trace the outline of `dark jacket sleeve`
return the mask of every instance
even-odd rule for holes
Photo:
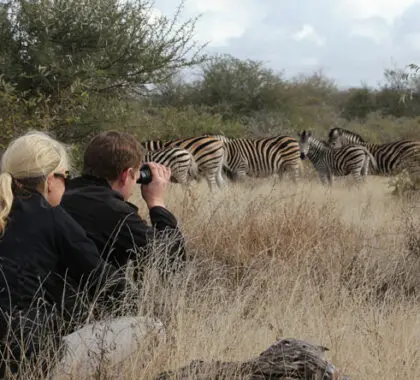
[[[159,230],[163,230],[167,228],[176,229],[178,224],[176,219],[174,215],[168,210],[164,208],[159,206],[156,206],[151,208],[149,212],[152,224],[154,226]]]
[[[125,280],[115,267],[107,263],[101,258],[96,246],[92,240],[88,238],[83,228],[60,206],[53,208],[55,222],[56,234],[57,238],[56,243],[61,253],[60,260],[63,268],[66,268],[71,279],[88,291],[89,295],[94,296],[106,286],[106,294],[114,296],[118,298],[124,291],[126,284]]]
[[[152,224],[157,231],[154,236],[155,239],[157,234],[158,235],[157,239],[162,239],[167,245],[167,250],[170,261],[172,265],[175,261],[182,262],[186,261],[185,241],[182,233],[178,226],[178,223],[174,215],[168,210],[162,207],[157,206],[150,209],[149,213]]]
[[[135,246],[138,250],[137,260],[140,265],[140,260],[150,258],[151,254],[158,257],[160,262],[172,267],[176,264],[181,264],[186,260],[185,245],[184,237],[178,226],[177,220],[170,211],[165,208],[156,206],[149,210],[152,226],[148,225],[147,222],[140,217],[137,212],[133,212],[126,216],[124,226],[120,230],[119,242],[123,241],[127,244],[126,248],[127,252]]]

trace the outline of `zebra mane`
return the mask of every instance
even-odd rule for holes
[[[143,141],[140,143],[143,148],[147,150],[154,150],[158,149],[159,145],[163,147],[166,142],[163,140],[158,139],[156,140],[147,140]]]
[[[210,133],[206,133],[202,135],[206,137],[212,137],[224,142],[228,142],[232,140],[232,137],[226,136],[226,135]]]
[[[364,143],[365,141],[360,135],[352,131],[346,129],[340,128],[332,128],[331,130],[330,128],[328,135],[329,141],[333,140],[333,135],[337,133],[341,136],[344,136],[349,138],[353,141],[361,143]]]
[[[311,134],[311,138],[313,145],[314,145],[318,147],[323,149],[326,148],[330,148],[330,144],[327,141],[319,139],[312,135]]]

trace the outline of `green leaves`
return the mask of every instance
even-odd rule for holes
[[[124,90],[148,83],[158,83],[180,68],[192,65],[201,61],[203,57],[199,56],[200,47],[195,50],[192,42],[195,20],[191,19],[179,25],[179,19],[170,20],[162,16],[156,16],[150,1],[86,0],[47,0],[31,2],[14,0],[9,8],[12,13],[8,20],[10,25],[3,33],[11,35],[18,43],[18,51],[16,57],[24,68],[24,74],[33,80],[20,80],[18,85],[31,89],[35,84],[41,87],[43,92],[56,96],[60,90],[69,88],[76,79],[83,81],[88,92],[108,92]],[[13,73],[10,68],[3,68],[8,76],[22,78],[19,74]]]
[[[28,122],[35,114],[44,119],[49,128],[56,129],[64,137],[69,138],[73,135],[68,132],[68,125],[98,118],[88,113],[96,112],[96,105],[114,99],[119,99],[143,92],[146,84],[156,84],[168,79],[178,70],[202,62],[201,48],[193,40],[196,19],[181,20],[182,2],[172,19],[158,14],[149,0],[11,0],[6,4],[0,4],[0,72],[5,83],[12,85],[19,100],[21,116]],[[91,128],[83,122],[83,128]],[[13,128],[18,129],[14,121]],[[4,115],[3,120],[10,116]]]

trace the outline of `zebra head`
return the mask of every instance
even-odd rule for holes
[[[340,128],[331,128],[328,134],[328,144],[333,148],[340,148],[343,144],[343,130]]]
[[[312,135],[311,131],[308,131],[304,130],[303,132],[299,133],[298,132],[299,140],[300,156],[302,160],[306,159],[307,155],[309,151],[311,138]]]

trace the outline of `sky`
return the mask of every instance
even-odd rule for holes
[[[384,69],[402,68],[411,63],[420,63],[420,0],[225,0],[184,0],[183,18],[201,15],[196,27],[196,40],[207,42],[206,53],[227,53],[237,58],[261,61],[267,66],[287,77],[321,71],[341,87],[360,86],[364,84],[375,87],[384,82]],[[177,0],[155,0],[154,4],[158,12],[171,17],[175,9],[181,3]]]

